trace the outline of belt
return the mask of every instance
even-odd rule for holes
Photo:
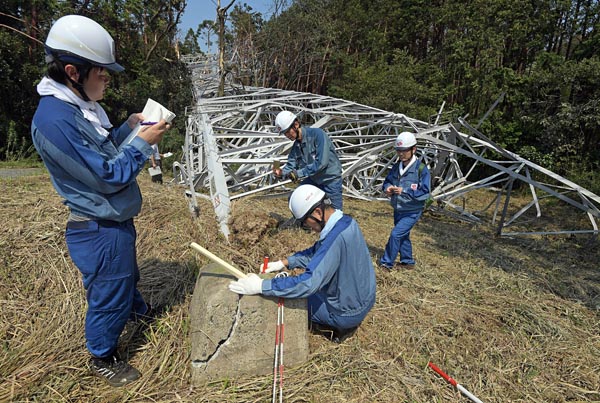
[[[131,218],[125,221],[120,222],[109,220],[97,220],[75,221],[67,221],[67,229],[88,229],[91,223],[95,223],[101,227],[115,227],[127,225],[131,224],[134,220]]]

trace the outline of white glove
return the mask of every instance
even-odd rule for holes
[[[228,287],[230,291],[240,294],[247,295],[261,294],[262,290],[262,284],[263,280],[257,275],[251,272],[247,277],[239,279],[235,281],[230,282]]]
[[[280,259],[279,261],[268,263],[266,268],[265,273],[270,273],[282,270],[285,266],[283,262]],[[263,266],[261,266],[261,272]]]

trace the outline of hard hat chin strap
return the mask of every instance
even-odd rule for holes
[[[325,207],[331,204],[329,200],[330,199],[324,198],[317,207],[320,208],[321,212],[321,218],[317,223],[319,224],[320,228],[320,233],[324,228],[326,224],[325,215]],[[312,211],[311,213],[311,218],[312,216]],[[313,211],[314,213],[314,208]]]
[[[79,92],[82,97],[84,101],[89,102],[91,100],[86,93],[83,84],[84,77],[87,76],[91,66],[79,66],[73,65],[76,67],[79,74],[79,78],[78,81],[72,80],[67,74],[67,78],[74,88]]]
[[[325,207],[324,203],[321,203],[320,207],[321,209],[321,219],[319,223],[319,224],[321,228],[320,232],[323,231],[324,228],[326,224],[325,217]]]
[[[83,99],[87,102],[91,101],[84,89],[83,84],[84,77],[86,77],[93,66],[90,64],[80,64],[61,60],[59,55],[55,54],[52,52],[48,52],[46,55],[46,62],[49,63],[53,61],[57,63],[62,71],[64,72],[64,75],[71,84],[80,94]],[[70,76],[66,73],[65,68],[67,64],[70,64],[76,68],[79,75],[78,81],[73,80]]]

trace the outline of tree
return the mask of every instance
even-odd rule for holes
[[[181,53],[186,54],[190,54],[201,53],[201,49],[198,43],[198,35],[190,28],[186,34],[183,42],[180,47]]]
[[[196,35],[205,39],[204,44],[205,42],[207,52],[210,53],[211,48],[213,44],[211,38],[212,34],[217,33],[217,28],[215,22],[211,20],[205,20],[199,24],[196,31]]]
[[[219,48],[219,53],[218,60],[220,81],[219,82],[218,93],[217,91],[218,96],[224,96],[225,77],[226,73],[224,61],[225,53],[225,23],[227,16],[227,11],[233,4],[236,0],[232,0],[227,6],[223,7],[220,6],[220,0],[217,0],[217,16],[218,26]]]
[[[117,59],[127,70],[113,76],[103,104],[112,122],[119,125],[130,113],[140,111],[149,96],[155,98],[182,117],[185,107],[192,102],[191,87],[186,67],[178,61],[176,36],[177,26],[187,2],[182,0],[145,0],[143,7],[139,0],[119,0],[52,2],[0,0],[0,59],[0,90],[12,96],[0,99],[0,159],[24,157],[36,154],[31,146],[30,131],[31,120],[39,99],[34,86],[45,72],[42,44],[53,22],[64,14],[78,14],[88,16],[104,26],[115,40]],[[174,128],[168,135],[176,135],[179,123],[176,119]]]
[[[261,13],[253,11],[250,6],[244,4],[244,6],[235,5],[230,15],[231,25],[231,35],[232,39],[231,44],[237,55],[237,67],[236,75],[246,84],[250,84],[255,86],[259,86],[258,77],[260,72],[261,62],[255,42],[256,37],[262,28],[264,23]]]

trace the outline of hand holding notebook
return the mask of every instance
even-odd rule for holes
[[[144,121],[138,123],[126,139],[121,143],[120,148],[129,143],[138,135],[140,131],[147,126],[150,126],[159,122],[164,119],[168,124],[177,116],[159,103],[149,98],[142,112],[144,117]]]

